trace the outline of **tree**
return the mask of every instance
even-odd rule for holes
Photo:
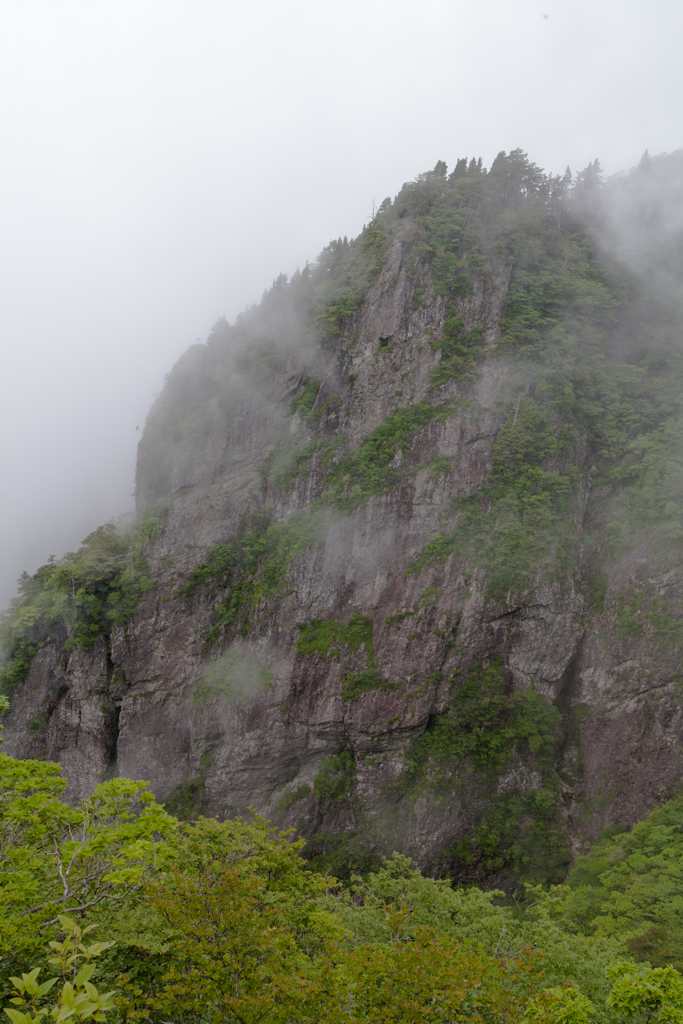
[[[683,1024],[683,977],[671,967],[659,968],[632,964],[625,961],[619,961],[610,968],[608,973],[612,981],[612,987],[608,1001],[608,1005],[630,1020],[668,1024]]]
[[[587,855],[577,858],[568,880],[571,889],[563,905],[563,912],[568,923],[588,935],[611,937],[623,943],[624,950],[656,967],[672,966],[680,970],[683,964],[683,798],[679,796],[656,808],[629,832],[620,832],[599,841]]]
[[[146,898],[168,926],[170,965],[148,990],[130,983],[126,987],[132,1014],[145,1018],[152,1012],[192,1020],[257,1024],[262,1020],[287,1020],[296,1007],[297,1019],[321,996],[321,954],[328,944],[344,934],[335,916],[321,904],[321,898],[336,883],[310,871],[298,853],[305,842],[271,828],[263,818],[251,824],[202,819],[179,830],[174,866],[145,883]]]
[[[560,986],[540,992],[530,1001],[523,1019],[523,1024],[590,1024],[592,1014],[594,1010],[593,1004],[575,989],[570,986]]]
[[[92,796],[73,809],[58,799],[67,784],[59,765],[47,762],[17,760],[0,753],[0,971],[4,974],[10,969],[24,970],[35,958],[44,941],[43,932],[58,926],[60,914],[75,915],[91,914],[107,906],[120,907],[140,899],[142,879],[151,872],[159,869],[172,854],[168,841],[179,824],[155,802],[146,783],[117,778],[97,787]]]

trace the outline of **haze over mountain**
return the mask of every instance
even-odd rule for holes
[[[355,236],[372,215],[372,204],[396,193],[420,169],[473,152],[489,167],[499,149],[522,147],[550,173],[583,168],[598,155],[608,175],[635,165],[646,148],[655,153],[680,147],[678,51],[683,15],[678,5],[629,2],[440,2],[348,2],[341,11],[307,0],[289,5],[141,0],[92,5],[81,0],[6,0],[0,7],[0,94],[3,300],[0,309],[3,463],[0,600],[6,604],[20,572],[73,548],[96,526],[131,507],[136,442],[151,402],[176,358],[223,313],[232,321],[282,271],[292,274],[334,237]]]
[[[357,238],[334,240],[303,270],[278,276],[260,301],[231,323],[219,317],[205,343],[193,344],[175,363],[145,422],[135,474],[138,520],[123,530],[104,524],[80,548],[23,577],[20,598],[0,624],[5,653],[0,692],[11,698],[5,749],[14,757],[59,761],[70,783],[66,798],[76,802],[108,777],[142,778],[177,816],[232,818],[253,808],[307,838],[307,857],[342,878],[397,850],[432,874],[513,890],[523,881],[562,882],[574,858],[606,830],[630,828],[677,791],[683,769],[683,711],[680,668],[683,641],[683,152],[644,157],[631,173],[605,183],[596,160],[577,174],[548,175],[520,149],[499,152],[487,169],[480,157],[461,157],[451,169],[442,160],[385,200]]]

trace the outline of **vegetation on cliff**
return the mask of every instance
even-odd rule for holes
[[[455,502],[449,512],[458,516],[455,531],[438,535],[415,559],[407,571],[418,571],[431,560],[459,554],[487,572],[487,595],[504,600],[509,594],[528,594],[540,578],[561,578],[574,568],[578,539],[572,528],[571,508],[590,487],[601,498],[594,503],[592,520],[601,526],[601,508],[610,508],[606,545],[610,554],[622,554],[650,530],[661,544],[680,544],[681,473],[678,438],[681,416],[681,315],[675,290],[652,299],[651,284],[600,246],[602,221],[625,186],[623,181],[601,189],[595,177],[579,177],[571,189],[569,179],[548,179],[516,153],[495,163],[479,185],[481,227],[490,252],[504,253],[513,268],[500,327],[499,358],[512,363],[508,417],[494,444],[491,476],[480,492]],[[432,184],[426,199],[440,223],[445,201]],[[675,180],[679,160],[662,158],[662,193],[666,191],[666,177]],[[634,191],[652,168],[646,162],[628,181]],[[673,275],[681,271],[679,254],[669,252],[668,272]],[[644,250],[654,243],[642,226],[637,240]],[[508,174],[513,187],[500,190],[501,173]],[[467,179],[466,189],[474,189],[477,179]]]
[[[119,531],[112,523],[103,525],[86,537],[81,548],[58,559],[52,558],[33,575],[23,574],[18,585],[19,594],[0,621],[0,636],[5,662],[0,671],[0,692],[9,695],[27,675],[34,655],[48,643],[62,643],[67,653],[79,647],[87,651],[116,625],[123,625],[135,614],[139,600],[146,591],[154,587],[143,552],[144,543],[153,540],[162,528],[166,509],[150,509],[132,529]]]
[[[5,693],[27,677],[35,652],[50,644],[66,654],[106,642],[134,616],[144,594],[161,579],[150,570],[154,540],[164,528],[163,504],[195,485],[208,439],[230,436],[232,407],[256,398],[277,408],[282,432],[260,461],[246,509],[227,537],[203,547],[196,560],[166,583],[163,601],[197,619],[197,675],[189,680],[193,713],[264,691],[273,668],[237,649],[281,630],[280,610],[293,593],[297,571],[331,533],[411,488],[419,474],[434,486],[453,474],[455,455],[425,456],[426,439],[444,433],[464,408],[477,417],[477,385],[485,365],[495,364],[500,390],[477,484],[451,488],[418,544],[391,569],[391,578],[422,591],[378,622],[367,607],[299,611],[284,643],[300,672],[320,666],[338,668],[337,703],[349,717],[365,702],[395,694],[402,707],[382,728],[402,727],[415,693],[439,692],[419,729],[403,746],[404,761],[386,788],[387,816],[374,824],[364,817],[358,777],[364,752],[352,748],[345,726],[308,781],[272,795],[279,814],[309,799],[317,833],[307,848],[313,864],[349,879],[355,868],[379,862],[372,828],[400,828],[418,800],[468,805],[467,833],[446,844],[432,867],[471,882],[496,876],[499,884],[556,883],[565,877],[571,858],[570,830],[581,813],[566,794],[580,777],[579,731],[565,702],[511,685],[506,638],[463,646],[458,630],[472,580],[482,586],[481,622],[502,619],[533,603],[548,585],[577,595],[572,614],[624,643],[647,641],[673,658],[683,643],[683,624],[675,595],[607,589],[610,570],[641,542],[655,555],[680,552],[683,538],[683,372],[680,303],[662,280],[681,276],[680,253],[673,244],[660,255],[647,202],[633,217],[614,218],[624,197],[646,195],[654,174],[665,189],[667,177],[681,173],[679,156],[646,162],[623,179],[603,184],[597,163],[576,177],[545,175],[520,150],[498,156],[488,171],[477,161],[459,161],[450,176],[443,162],[387,200],[357,240],[339,239],[289,281],[284,275],[233,325],[218,321],[205,346],[195,346],[175,367],[148,421],[140,451],[138,496],[146,517],[129,535],[104,526],[87,537],[82,548],[22,579],[19,597],[2,622]],[[399,262],[406,274],[410,315],[424,315],[419,342],[430,361],[414,394],[400,375],[392,401],[361,437],[353,431],[353,400],[360,387],[351,363],[363,316]],[[619,866],[572,902],[574,927],[647,945],[661,966],[677,962],[679,936],[662,907],[651,914],[649,939],[629,932],[637,904],[633,879],[625,886],[621,915],[598,910],[627,870],[607,839],[597,853]],[[416,623],[406,642],[433,644],[439,655],[419,679],[388,669],[381,656],[410,616]],[[211,755],[205,750],[195,776],[176,792],[178,815],[197,814]],[[472,320],[473,299],[495,283],[508,290],[496,325]],[[367,341],[368,357],[381,365],[407,340],[383,335]],[[662,848],[648,858],[638,889],[660,892]],[[616,230],[627,233],[630,248],[611,245]],[[286,723],[292,702],[287,697],[277,711]],[[560,759],[575,752],[576,774]],[[339,827],[344,811],[355,826]],[[441,500],[436,485],[425,502]]]
[[[446,855],[452,858],[449,868],[458,877],[489,875],[512,869],[517,877],[550,884],[563,881],[572,856],[562,814],[561,791],[553,771],[554,753],[562,717],[556,707],[532,689],[518,694],[507,691],[501,674],[502,660],[499,655],[486,664],[477,664],[460,686],[454,686],[450,704],[411,745],[406,759],[407,767],[398,784],[414,794],[429,790],[443,800],[451,799],[456,779],[461,791],[471,792],[469,799],[482,801],[482,792],[486,792],[486,806],[479,825]],[[535,785],[513,785],[500,792],[500,779],[513,763],[522,778],[536,778]]]

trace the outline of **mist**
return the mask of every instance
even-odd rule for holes
[[[579,170],[598,156],[608,176],[637,164],[643,152],[674,151],[683,145],[679,111],[678,52],[683,10],[670,3],[503,0],[350,1],[341,8],[303,0],[284,6],[265,0],[247,5],[150,0],[86,3],[81,0],[1,0],[0,5],[0,125],[3,137],[0,336],[2,340],[2,466],[0,554],[0,605],[12,596],[17,575],[77,546],[92,528],[132,508],[136,448],[148,409],[174,362],[196,339],[204,340],[220,314],[232,321],[280,272],[293,273],[334,237],[357,234],[380,202],[437,160],[477,154],[489,165],[499,150],[521,147],[546,171]]]

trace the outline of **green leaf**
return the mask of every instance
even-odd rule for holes
[[[96,964],[85,964],[83,967],[74,979],[74,984],[77,988],[83,986],[92,976],[96,968]]]
[[[33,1019],[30,1014],[26,1014],[12,1008],[3,1008],[6,1014],[14,1024],[33,1024]]]

